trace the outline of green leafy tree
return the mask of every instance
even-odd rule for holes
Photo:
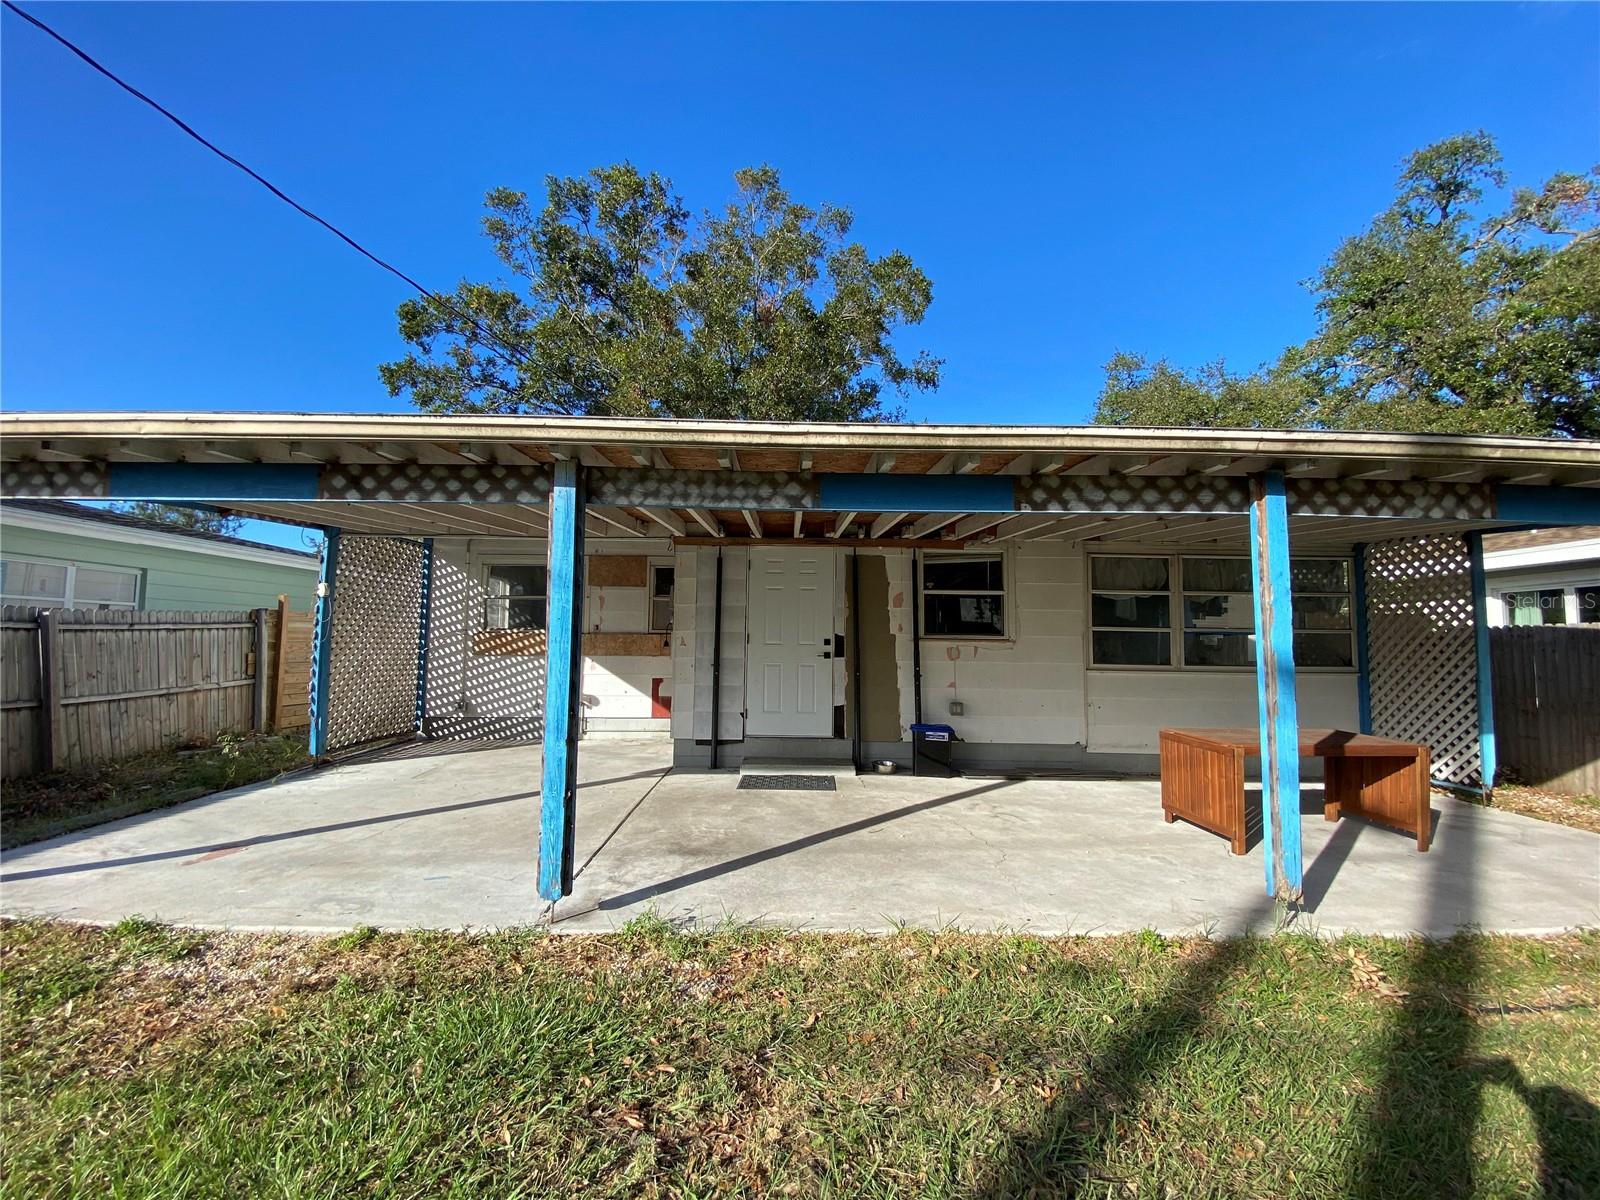
[[[463,282],[447,297],[406,301],[398,310],[400,332],[414,351],[378,369],[391,395],[407,394],[423,411],[613,415],[751,419],[870,420],[895,416],[881,404],[885,387],[900,393],[937,387],[940,362],[924,354],[902,359],[891,340],[898,327],[921,322],[933,297],[930,280],[900,251],[875,258],[849,237],[853,217],[842,207],[809,208],[793,201],[771,166],[738,171],[736,198],[720,212],[691,215],[667,179],[623,162],[574,178],[549,177],[542,208],[522,192],[502,188],[488,193],[483,227],[511,280],[492,283]]]
[[[205,509],[146,501],[115,504],[114,511],[178,529],[234,536],[242,526],[242,518]]]
[[[1508,183],[1493,139],[1481,132],[1451,138],[1413,153],[1404,164],[1395,201],[1366,231],[1343,242],[1312,282],[1320,326],[1308,343],[1288,350],[1278,363],[1245,376],[1229,376],[1218,364],[1190,373],[1123,354],[1111,361],[1096,420],[1110,423],[1242,424],[1415,431],[1600,436],[1600,174],[1556,174],[1537,189],[1514,189],[1508,209],[1482,217],[1486,191]]]
[[[1188,373],[1164,359],[1151,361],[1142,356],[1119,351],[1106,366],[1106,380],[1100,396],[1095,420],[1100,423],[1185,427],[1292,427],[1306,424],[1311,401],[1308,383],[1291,369],[1245,374],[1230,373],[1221,359]]]

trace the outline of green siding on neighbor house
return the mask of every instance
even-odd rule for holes
[[[307,558],[303,567],[271,564],[250,559],[117,540],[118,530],[108,526],[106,537],[83,536],[6,525],[0,526],[0,551],[7,555],[49,562],[65,562],[139,570],[142,574],[139,609],[149,611],[192,610],[209,611],[275,608],[278,595],[288,595],[292,610],[305,611],[314,603],[318,572],[317,559]]]

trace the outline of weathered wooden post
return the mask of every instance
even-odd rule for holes
[[[65,754],[62,698],[61,653],[57,610],[47,608],[40,611],[37,618],[38,630],[40,707],[39,735],[40,765],[44,771],[54,771],[62,766]]]
[[[287,653],[287,639],[289,623],[289,599],[287,595],[279,595],[276,613],[276,631],[271,680],[271,729],[280,731],[283,727],[285,682],[288,662]]]
[[[1299,902],[1302,892],[1299,745],[1286,490],[1284,472],[1275,470],[1251,477],[1250,524],[1262,771],[1262,826],[1267,892],[1279,900]]]
[[[267,708],[267,686],[269,667],[267,651],[268,645],[268,609],[258,608],[253,611],[253,653],[254,679],[252,693],[252,729],[258,733],[265,732],[268,717]]]
[[[572,889],[581,672],[581,637],[585,501],[582,468],[573,460],[555,462],[549,521],[548,560],[547,645],[538,885],[541,898],[553,902],[569,894]]]

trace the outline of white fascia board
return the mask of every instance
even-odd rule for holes
[[[146,545],[239,560],[244,560],[316,572],[319,568],[318,559],[290,552],[221,543],[183,535],[116,525],[71,517],[0,507],[0,530],[8,526],[60,533],[113,543]]]
[[[1600,538],[1485,552],[1483,556],[1484,570],[1489,573],[1577,563],[1592,560],[1600,561]]]

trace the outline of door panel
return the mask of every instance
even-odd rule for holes
[[[750,695],[760,700],[750,705],[746,732],[759,736],[827,737],[832,733],[832,618],[835,558],[832,549],[751,547],[750,555],[750,627],[754,633],[749,648]]]

